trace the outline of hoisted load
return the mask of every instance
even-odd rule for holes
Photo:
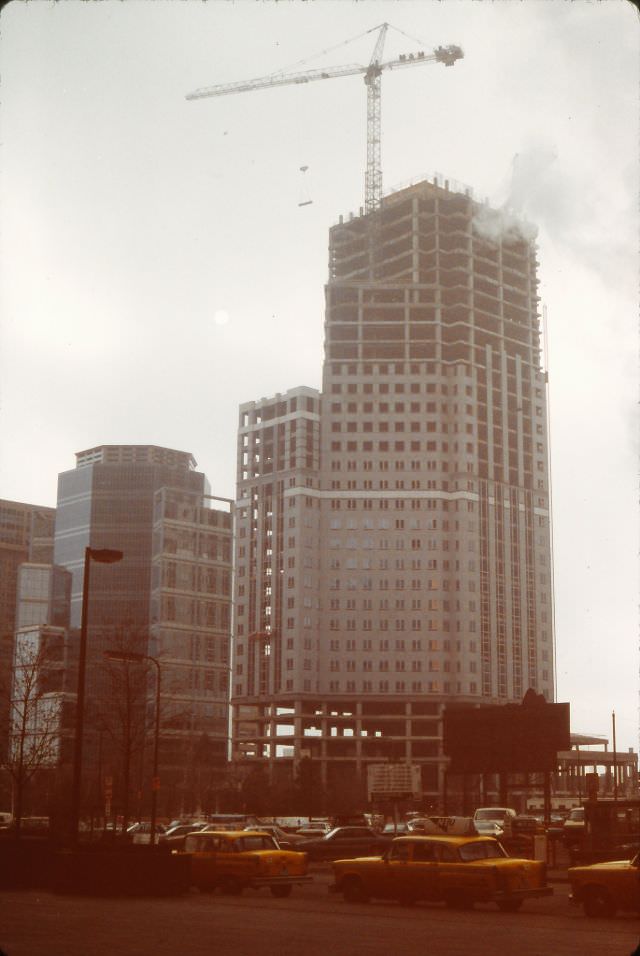
[[[303,187],[301,191],[300,200],[297,205],[300,207],[311,205],[313,201],[310,197],[307,186],[307,185],[303,180]],[[309,168],[307,165],[299,166],[300,171],[304,176]]]
[[[384,23],[373,30],[380,30],[372,56],[368,66],[350,64],[341,66],[287,74],[277,73],[244,81],[234,82],[196,90],[185,97],[190,100],[273,87],[296,84],[364,73],[364,81],[367,88],[367,164],[365,176],[365,209],[368,214],[381,206],[382,197],[380,115],[381,95],[380,79],[382,71],[402,67],[413,66],[428,62],[441,62],[450,67],[465,54],[459,46],[438,47],[431,55],[417,54],[403,54],[396,58],[382,62],[382,53],[389,24]],[[305,205],[311,204],[309,200],[298,204]]]

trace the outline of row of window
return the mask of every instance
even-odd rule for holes
[[[331,414],[339,414],[343,413],[354,414],[359,410],[363,413],[404,413],[408,410],[412,413],[436,413],[438,409],[436,401],[429,401],[425,403],[415,402],[396,402],[392,405],[388,402],[375,403],[371,401],[366,401],[362,403],[352,402],[333,402],[330,406]],[[464,413],[462,407],[454,403],[450,410],[452,414],[456,415],[460,412],[471,416],[475,415],[473,404],[464,404]],[[441,414],[449,414],[449,408],[448,403],[442,403],[440,407]]]
[[[212,662],[217,661],[227,664],[229,657],[229,636],[220,635],[212,636],[205,633],[174,631],[162,629],[156,637],[157,643],[155,654],[168,659]]]
[[[438,372],[435,362],[417,363],[394,362],[395,363],[363,364],[341,364],[333,363],[331,370],[333,374],[338,376],[353,377],[360,375],[380,377],[386,375],[416,375],[420,377],[418,381],[411,382],[408,391],[416,395],[422,392],[427,394],[458,395],[473,396],[473,386],[469,384],[424,381],[424,376],[435,376]],[[354,394],[356,390],[356,383],[350,383],[345,386],[334,381],[331,388],[331,394]],[[370,382],[361,383],[363,394],[372,394],[375,386]],[[494,385],[498,386],[502,380],[502,371],[497,367],[493,372]],[[381,394],[387,394],[389,390],[389,383],[377,382],[378,388]],[[524,363],[522,369],[522,376],[525,381],[529,379],[530,368]],[[513,360],[510,361],[511,370],[508,374],[508,381],[515,385],[515,377],[513,373]],[[394,391],[401,393],[405,391],[404,383],[395,383]],[[543,391],[542,387],[535,387],[535,396],[542,399]],[[462,370],[466,378],[471,378],[471,370],[466,367]]]
[[[359,518],[355,516],[349,516],[345,518],[341,516],[330,516],[330,530],[357,530],[361,528],[365,530],[373,530],[376,525],[379,530],[388,530],[401,527],[410,530],[420,530],[420,518],[415,517],[405,518],[391,518],[382,515],[376,519],[366,516]],[[433,508],[436,502],[443,507],[443,510],[475,512],[475,502],[451,502],[449,508],[449,501],[440,499],[425,499],[431,503],[424,508]],[[470,518],[464,530],[474,532],[476,529],[474,520]],[[459,531],[459,522],[456,518],[454,525],[455,530]],[[434,538],[430,546],[436,547],[437,543]],[[426,519],[428,524],[432,519]],[[399,526],[397,522],[403,522]]]
[[[229,678],[229,673],[227,669],[217,669],[201,667],[184,667],[173,662],[170,664],[164,663],[163,692],[167,697],[178,697],[182,694],[197,692],[219,696],[228,692]]]
[[[364,419],[366,420],[349,420],[345,422],[335,420],[331,421],[331,433],[345,432],[350,433],[385,433],[392,431],[399,433],[409,432],[414,433],[449,433],[448,423],[434,420],[415,420],[408,422],[404,420],[397,420],[390,422],[385,419],[376,422]],[[473,425],[467,423],[466,428],[467,433],[473,434],[474,430]],[[451,451],[458,451],[458,444],[453,444]],[[458,427],[452,427],[451,432],[458,432]]]
[[[240,427],[246,427],[257,424],[300,411],[313,412],[317,411],[318,401],[317,397],[303,396],[297,396],[258,408],[253,408],[249,411],[240,411]]]
[[[376,670],[387,672],[393,669],[398,672],[410,671],[415,672],[420,672],[424,669],[430,672],[438,672],[442,670],[449,673],[452,669],[450,660],[446,660],[441,663],[439,659],[432,659],[425,661],[418,659],[409,662],[403,658],[395,660],[393,668],[389,660],[378,660],[376,668],[373,661],[369,659],[358,661],[351,659],[344,660],[340,659],[331,659],[329,663],[329,671],[338,672],[343,669],[350,673],[360,669],[365,672]],[[467,666],[471,673],[477,671],[477,662],[469,661]],[[287,659],[287,670],[294,670],[294,659]],[[459,673],[462,669],[461,662],[457,661],[454,669]]]
[[[364,364],[359,370],[358,365],[344,365],[331,368],[334,374],[349,376],[361,375],[366,376],[402,375],[407,374],[420,376],[431,375],[435,374],[435,367],[431,362],[425,365],[413,364],[406,365],[402,362],[373,365]],[[423,392],[427,394],[455,395],[462,394],[473,396],[473,387],[469,385],[446,384],[429,381],[418,380],[410,383],[406,390],[413,394],[419,394]],[[388,383],[376,382],[378,394],[388,394],[390,387]],[[374,390],[374,383],[366,382],[361,384],[362,392],[366,394],[372,394]],[[405,383],[395,382],[393,392],[398,393],[405,393]],[[344,387],[339,383],[332,383],[331,394],[340,394]],[[343,390],[348,394],[353,394],[356,388],[349,385]]]
[[[329,622],[329,630],[334,631],[339,631],[343,628],[348,631],[389,631],[389,619],[385,618],[374,621],[367,619],[358,622],[354,619],[342,620],[338,618],[332,618]],[[395,631],[409,630],[409,624],[412,631],[421,631],[424,623],[424,628],[433,631],[439,630],[438,619],[427,619],[419,618],[408,620],[401,618],[395,620]],[[442,609],[447,612],[449,602],[442,602],[447,606]],[[439,602],[431,602],[436,604]]]
[[[408,691],[419,694],[424,693],[442,693],[447,694],[451,693],[451,686],[449,682],[430,681],[426,682],[420,681],[407,682],[403,681],[396,681],[393,688],[388,680],[381,680],[377,682],[366,680],[359,682],[348,680],[343,686],[339,680],[330,680],[329,685],[329,693],[336,693],[344,692],[349,693],[388,693],[392,692],[402,694]],[[469,682],[466,692],[472,695],[478,694],[478,687],[476,682]],[[463,694],[462,683],[457,681],[455,693]]]
[[[402,680],[395,681],[393,688],[388,680],[381,680],[375,684],[370,679],[359,682],[348,680],[343,684],[338,680],[330,680],[329,685],[329,693],[389,693],[404,694],[408,693],[420,695],[425,693],[443,694],[448,695],[452,693],[474,695],[479,693],[477,682],[471,681],[463,686],[462,682],[448,682],[415,680],[410,682]],[[302,689],[303,693],[320,692],[319,682],[308,678],[303,680]],[[297,680],[290,678],[285,680],[284,691],[291,692],[299,690],[299,685]],[[235,695],[241,697],[246,691],[243,683],[235,683]]]
[[[228,628],[230,621],[230,607],[228,603],[205,602],[182,597],[164,596],[162,600],[162,619],[166,621],[179,621],[184,624],[194,624],[198,626],[209,626],[224,629]]]

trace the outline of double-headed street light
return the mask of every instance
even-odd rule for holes
[[[115,549],[99,549],[87,547],[85,549],[80,638],[74,746],[71,809],[71,839],[77,842],[80,810],[83,736],[84,728],[84,705],[86,674],[87,631],[91,561],[106,564],[118,563],[123,557],[123,552]]]
[[[151,819],[150,824],[150,845],[152,849],[155,844],[155,837],[157,813],[157,798],[159,787],[158,762],[159,756],[160,716],[161,676],[160,663],[155,657],[140,653],[115,650],[105,650],[104,655],[105,660],[124,663],[141,663],[147,660],[156,666],[156,695],[154,741],[152,779]]]

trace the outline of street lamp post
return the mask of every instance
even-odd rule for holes
[[[115,549],[98,549],[85,547],[80,639],[77,688],[72,787],[71,806],[71,840],[77,842],[80,812],[83,737],[84,727],[84,707],[86,672],[87,629],[91,561],[108,564],[116,563],[123,559],[123,552]]]
[[[157,813],[157,798],[159,787],[159,777],[158,772],[159,754],[160,718],[161,676],[160,663],[155,657],[141,653],[112,650],[107,650],[103,653],[106,660],[124,663],[140,663],[147,660],[156,666],[156,693],[153,759],[151,801],[150,842],[152,849],[155,844],[155,837]]]

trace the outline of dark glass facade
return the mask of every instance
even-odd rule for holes
[[[220,760],[225,758],[227,745],[231,548],[231,515],[212,508],[208,483],[189,454],[152,446],[102,446],[77,454],[77,468],[59,475],[55,547],[56,561],[72,572],[71,624],[79,627],[81,618],[85,547],[115,549],[124,553],[121,561],[108,565],[91,560],[88,614],[87,679],[96,722],[106,724],[113,715],[108,699],[113,687],[113,665],[105,666],[104,651],[113,649],[157,657],[162,673],[161,728],[161,763],[166,773],[182,774],[193,740],[207,733]],[[152,726],[156,676],[153,668],[147,673],[147,726]]]

